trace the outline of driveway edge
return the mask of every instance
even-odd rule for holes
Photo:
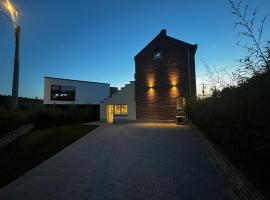
[[[234,194],[233,197],[234,198],[238,200],[266,200],[266,199],[255,187],[252,183],[248,181],[244,175],[237,169],[234,166],[216,147],[213,143],[211,143],[207,137],[193,124],[190,125],[195,129],[195,131],[199,136],[205,150],[209,157],[215,164],[218,168],[229,184]]]

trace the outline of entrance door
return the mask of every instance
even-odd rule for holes
[[[113,116],[114,112],[113,105],[107,105],[107,122],[109,123],[113,123]]]

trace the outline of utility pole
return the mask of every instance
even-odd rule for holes
[[[15,110],[17,108],[18,104],[18,98],[19,78],[19,64],[20,64],[19,60],[19,56],[20,36],[20,27],[17,23],[18,9],[14,6],[11,4],[9,0],[4,0],[6,1],[1,2],[0,6],[0,13],[8,19],[14,25],[15,29],[15,48],[14,63],[13,80],[12,91],[11,104],[10,106],[11,110]],[[2,8],[2,7],[7,11],[9,12],[9,16]]]
[[[19,59],[19,55],[20,37],[20,26],[16,26],[15,29],[15,51],[14,66],[13,79],[12,94],[11,105],[11,109],[14,110],[17,108],[18,104],[18,97],[19,79],[19,63],[20,65]]]
[[[205,92],[206,86],[208,84],[202,83],[204,84],[199,84],[202,85],[202,97],[204,100],[206,96]]]
[[[202,87],[203,100],[204,98],[205,100],[205,84],[203,82]]]

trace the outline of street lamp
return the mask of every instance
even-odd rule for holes
[[[11,105],[11,109],[16,109],[18,104],[18,96],[19,76],[19,54],[20,34],[20,27],[17,23],[18,10],[16,7],[11,4],[9,0],[5,0],[2,4],[2,6],[5,10],[9,12],[10,16],[5,13],[4,10],[0,9],[1,13],[7,18],[11,21],[15,28],[15,53],[14,64],[13,81],[12,92]]]

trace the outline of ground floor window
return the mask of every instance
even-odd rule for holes
[[[124,104],[120,104],[118,105],[114,105],[114,114],[117,115],[127,115],[128,113],[128,106]]]

